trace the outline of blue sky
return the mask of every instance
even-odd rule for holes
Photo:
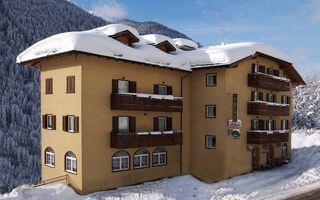
[[[218,28],[222,25],[224,29],[224,36],[226,43],[250,41],[261,42],[271,45],[283,51],[293,58],[295,66],[298,68],[299,72],[305,75],[320,74],[320,0],[211,0],[160,0],[156,1],[152,0],[72,0],[96,12],[95,13],[110,21],[117,18],[126,18],[137,21],[155,21],[181,32],[205,46],[212,45],[216,45],[221,43],[219,36]],[[221,13],[224,17],[222,21],[216,14]]]

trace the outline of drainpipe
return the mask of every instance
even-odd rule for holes
[[[186,75],[181,78],[181,83],[180,87],[181,85],[180,92],[181,90],[180,96],[183,97],[183,80],[187,77],[191,75],[191,73],[190,73]],[[181,141],[180,148],[180,175],[182,175],[182,143]],[[183,121],[182,123],[183,117],[183,112],[180,112],[180,129],[182,132],[183,128]],[[183,137],[182,138],[183,140]]]

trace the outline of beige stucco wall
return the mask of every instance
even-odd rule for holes
[[[41,63],[41,116],[45,114],[51,114],[56,115],[56,130],[47,130],[42,128],[41,142],[42,170],[42,180],[68,174],[70,183],[77,190],[82,190],[82,177],[83,169],[81,164],[82,162],[82,149],[81,142],[82,144],[81,109],[81,102],[82,104],[81,93],[82,88],[81,81],[82,69],[81,65],[77,63],[74,56],[64,56],[51,60],[53,59],[46,60]],[[74,133],[64,132],[62,129],[62,115],[71,115],[80,116],[79,133]],[[68,151],[72,151],[77,158],[77,174],[65,172],[65,163],[64,159],[65,155]],[[55,166],[54,168],[44,165],[44,152],[47,147],[51,147],[54,151],[55,155]],[[66,76],[75,75],[75,93],[70,94],[66,93]],[[53,94],[45,94],[45,78],[53,78]]]

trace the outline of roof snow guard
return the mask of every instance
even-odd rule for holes
[[[293,66],[291,58],[282,52],[270,46],[261,43],[247,42],[205,47],[198,48],[197,44],[190,40],[178,38],[172,39],[166,36],[157,34],[152,34],[140,36],[137,30],[129,26],[121,24],[111,24],[109,25],[86,31],[61,33],[47,38],[36,43],[17,56],[16,60],[18,64],[37,66],[41,59],[72,52],[80,52],[117,59],[147,64],[155,66],[169,68],[186,71],[211,67],[224,66],[233,66],[245,59],[257,56],[263,56],[276,61],[288,76],[294,85],[306,84]]]

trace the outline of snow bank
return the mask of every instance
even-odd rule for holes
[[[25,200],[44,199],[48,200],[61,199],[76,200],[80,199],[85,200],[98,200],[102,199],[111,200],[183,200],[196,199],[207,200],[211,199],[232,200],[236,199],[241,200],[250,199],[255,200],[278,199],[286,197],[319,187],[320,181],[320,131],[314,131],[303,130],[292,133],[292,161],[287,165],[264,171],[258,171],[235,177],[212,184],[207,184],[189,175],[174,177],[127,187],[123,187],[113,190],[98,192],[83,196],[79,196],[63,183],[57,183],[36,188],[27,185],[21,186],[15,189],[10,193],[0,196],[0,200]]]
[[[155,65],[189,71],[193,68],[198,68],[208,66],[228,65],[249,56],[253,55],[258,52],[292,63],[291,58],[282,52],[270,46],[259,43],[249,42],[229,44],[199,48],[192,51],[183,51],[179,49],[169,54],[164,52],[153,46],[167,40],[174,46],[184,45],[188,46],[197,47],[197,44],[190,40],[183,39],[179,38],[174,40],[166,36],[157,34],[152,34],[140,36],[136,29],[122,24],[112,24],[87,31],[77,32],[69,32],[55,35],[40,41],[31,46],[19,55],[16,60],[19,63],[72,51],[79,51],[104,56]],[[141,41],[133,44],[133,48],[123,44],[109,36],[125,30],[127,30],[134,34]]]
[[[174,42],[174,43],[176,47],[180,48],[185,46],[186,47],[190,47],[196,49],[198,49],[198,44],[191,40],[190,40],[183,38],[175,38],[171,40]]]

